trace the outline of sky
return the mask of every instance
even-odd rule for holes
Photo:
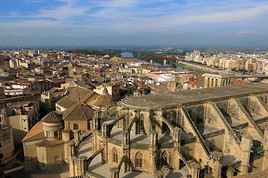
[[[268,0],[0,0],[0,46],[107,46],[167,46],[192,47],[268,47]]]

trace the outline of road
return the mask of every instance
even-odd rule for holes
[[[205,72],[204,73],[206,72],[211,73],[219,73],[234,74],[238,74],[235,72],[231,71],[227,71],[215,68],[213,68],[200,64],[196,64],[188,62],[182,61],[178,61],[178,64],[181,64],[192,67],[192,68],[196,68],[201,70]]]
[[[197,64],[189,62],[183,61],[178,61],[179,64],[182,64],[190,67],[194,69],[191,70],[194,70],[195,68],[200,70],[204,72],[202,73],[217,73],[228,74],[232,74],[233,76],[233,78],[268,78],[268,76],[267,75],[259,74],[252,74],[244,75],[238,72],[232,71],[227,71],[222,69],[214,68],[209,67],[201,64]]]

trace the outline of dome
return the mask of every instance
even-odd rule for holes
[[[45,123],[61,123],[62,119],[60,115],[54,111],[53,111],[49,113],[41,120]]]

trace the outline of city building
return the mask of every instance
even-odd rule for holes
[[[6,164],[12,160],[15,151],[14,144],[12,127],[10,126],[8,118],[4,108],[1,108],[0,113],[0,166],[2,166]]]
[[[20,144],[22,139],[39,120],[40,115],[39,110],[40,112],[39,105],[39,101],[20,101],[22,102],[11,103],[7,104],[6,110],[8,119],[13,130],[14,136],[14,140],[15,144]]]
[[[101,128],[98,124],[99,120],[96,116],[93,120],[92,150],[86,155],[82,155],[78,152],[72,152],[71,158],[69,162],[70,172],[70,176],[95,177],[101,176],[106,177],[110,175],[114,178],[133,175],[137,175],[137,177],[165,177],[168,175],[197,178],[204,177],[217,177],[226,176],[229,178],[239,175],[246,175],[249,173],[267,170],[268,148],[267,140],[268,136],[267,120],[268,114],[268,89],[266,84],[246,84],[237,86],[231,85],[230,86],[177,92],[173,92],[135,97],[130,97],[122,100],[118,106],[117,118],[103,122]],[[71,149],[81,148],[79,145]],[[83,145],[83,141],[79,142]]]
[[[21,175],[23,169],[34,177],[36,172],[40,172],[40,176],[55,177],[50,172],[66,167],[64,177],[95,177],[110,177],[115,178],[124,177],[151,178],[178,177],[195,178],[256,177],[266,176],[268,169],[267,163],[268,155],[268,128],[268,84],[267,72],[268,68],[268,54],[263,52],[254,53],[229,50],[219,50],[195,51],[188,53],[167,48],[158,50],[154,49],[135,49],[135,55],[140,59],[114,57],[117,50],[99,52],[104,54],[87,54],[78,50],[71,51],[57,50],[0,50],[0,104],[6,107],[0,110],[0,158],[1,162],[0,173],[3,168],[7,176],[13,176],[10,172],[21,170],[14,176]]]
[[[232,85],[235,78],[233,75],[221,74],[210,74],[206,73],[201,76],[204,77],[204,88],[219,87],[230,85]]]
[[[53,111],[57,108],[55,106],[57,101],[63,97],[63,96],[67,95],[68,91],[69,90],[58,88],[53,88],[48,91],[42,93],[41,96],[41,108],[44,113],[50,113],[48,112]]]
[[[60,165],[64,164],[65,157],[64,156],[64,142],[62,139],[62,134],[63,124],[62,119],[60,115],[53,111],[48,114],[31,129],[22,140],[23,146],[25,171],[29,171],[37,167],[43,168]]]

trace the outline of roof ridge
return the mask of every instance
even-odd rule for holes
[[[79,103],[76,104],[66,110],[65,113],[63,113],[63,115],[65,119],[67,117],[72,113],[73,110],[79,105]],[[65,114],[66,113],[66,114]]]
[[[57,119],[57,116],[56,116],[54,111],[52,111],[53,117],[54,115]]]
[[[50,116],[50,115],[52,111],[48,113],[40,120],[44,120],[46,117]]]
[[[83,113],[84,117],[85,115],[86,120],[88,120],[87,116],[82,106],[82,102],[81,104],[81,109]],[[86,105],[85,104],[85,106],[86,106]]]
[[[43,129],[40,131],[41,130],[37,129],[37,127],[41,127],[41,125],[43,122],[42,121],[38,121],[30,130],[24,137],[22,140],[22,142],[27,141],[25,140],[29,140],[36,136],[36,135],[41,134],[43,133]],[[41,132],[39,132],[35,134],[32,133],[35,131],[37,131],[35,130],[39,131]]]
[[[92,92],[88,94],[84,97],[85,99],[81,102],[86,102],[89,98],[94,92],[93,90]]]
[[[57,120],[58,121],[60,121],[59,116],[55,111],[51,111],[53,112],[53,114]]]

